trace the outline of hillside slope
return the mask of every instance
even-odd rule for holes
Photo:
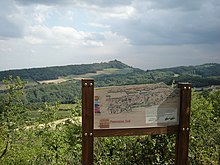
[[[119,61],[115,60],[113,61],[105,62],[101,63],[87,64],[76,65],[58,66],[41,68],[37,68],[25,69],[15,70],[1,71],[0,74],[0,81],[6,78],[10,75],[14,76],[12,77],[19,76],[21,79],[26,80],[31,80],[35,81],[50,80],[57,79],[62,76],[76,75],[80,75],[88,73],[96,73],[96,72],[104,69],[113,68],[121,69],[125,68],[129,68],[131,67]]]
[[[45,82],[41,84],[37,83],[33,84],[27,83],[25,91],[27,98],[27,102],[31,104],[49,102],[74,103],[76,99],[81,97],[81,86],[79,80],[83,77],[89,77],[94,78],[96,87],[110,86],[119,85],[140,84],[144,84],[155,83],[163,82],[169,85],[175,83],[184,82],[188,82],[192,83],[193,87],[202,87],[214,85],[220,85],[220,75],[219,70],[220,64],[207,64],[195,66],[184,66],[178,67],[144,71],[144,70],[133,68],[119,61],[115,60],[109,62],[92,64],[74,65],[70,66],[56,67],[41,68],[17,70],[0,72],[0,78],[2,79],[12,74],[14,76],[20,76],[23,80],[34,81],[58,79],[62,75],[66,81],[58,83],[47,83]],[[4,85],[0,85],[0,93],[3,93],[5,89]]]
[[[202,87],[214,85],[220,85],[220,64],[216,63],[208,63],[206,64],[199,65],[193,66],[182,66],[169,68],[153,70],[150,71],[154,73],[153,75],[157,74],[159,73],[163,75],[168,75],[162,77],[166,77],[166,81],[168,79],[175,81],[176,83],[181,82],[190,82],[195,87]]]
[[[216,63],[208,63],[206,64],[199,65],[193,66],[182,66],[169,68],[159,69],[154,70],[156,71],[169,72],[173,72],[175,74],[183,74],[187,75],[185,74],[192,75],[198,75],[204,77],[216,76],[220,76],[220,64]]]
[[[94,78],[97,86],[119,85],[132,84],[154,83],[163,82],[169,85],[173,83],[184,82],[188,82],[192,83],[194,87],[201,87],[215,85],[220,85],[220,64],[214,63],[210,63],[201,65],[193,66],[182,66],[169,68],[149,70],[145,71],[137,68],[133,68],[119,61],[115,60],[113,61],[90,64],[72,65],[41,68],[24,69],[18,70],[14,70],[4,71],[0,72],[0,81],[6,78],[10,75],[14,76],[12,77],[18,76],[22,78],[20,79],[31,81],[43,83],[51,83],[51,81],[45,81],[48,80],[57,80],[57,82],[65,82],[65,81],[78,79],[79,80],[83,77],[90,77]],[[57,78],[63,77],[60,79]]]

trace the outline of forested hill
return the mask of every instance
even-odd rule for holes
[[[169,68],[161,69],[156,69],[155,71],[169,72],[173,72],[173,73],[181,75],[183,74],[187,75],[185,74],[192,75],[196,75],[204,77],[216,76],[220,76],[220,64],[214,63],[207,63],[207,64],[192,66],[182,66]]]
[[[119,61],[115,60],[114,61],[99,63],[89,64],[75,65],[51,67],[44,68],[24,69],[18,70],[4,71],[0,72],[0,93],[4,92],[5,88],[1,81],[2,79],[7,78],[11,75],[14,77],[19,76],[23,80],[27,82],[25,91],[27,96],[27,103],[51,102],[70,103],[75,103],[75,98],[80,98],[80,79],[87,77],[94,78],[96,87],[112,86],[117,85],[145,84],[165,82],[168,85],[174,84],[178,84],[180,82],[187,82],[192,83],[193,87],[209,87],[213,85],[220,85],[220,64],[206,64],[195,66],[182,66],[173,68],[169,68],[143,71],[145,70],[138,69],[133,68]],[[55,79],[62,80],[57,83]],[[43,80],[50,80],[48,81],[41,81]]]
[[[201,65],[193,66],[182,66],[169,68],[150,70],[145,71],[140,69],[136,69],[129,66],[119,61],[115,60],[113,61],[90,64],[72,65],[64,66],[60,66],[40,68],[25,69],[4,71],[0,72],[0,81],[1,81],[11,75],[14,77],[19,76],[23,80],[38,82],[45,80],[52,80],[59,79],[61,76],[67,80],[79,79],[83,77],[87,74],[86,77],[90,77],[94,78],[98,86],[115,85],[133,84],[150,83],[154,83],[163,82],[169,85],[173,83],[184,82],[188,82],[192,83],[194,87],[201,87],[215,85],[220,85],[220,64],[214,63],[210,63]]]
[[[6,78],[10,75],[11,75],[14,77],[19,76],[21,79],[26,80],[40,81],[43,80],[51,80],[56,79],[62,76],[77,75],[79,75],[89,73],[95,73],[100,70],[111,68],[123,69],[124,68],[132,68],[127,65],[119,61],[115,60],[113,61],[105,62],[101,63],[87,64],[76,65],[58,66],[41,68],[37,68],[25,69],[15,70],[1,71],[0,74],[0,81]]]
[[[116,85],[131,84],[157,83],[162,82],[163,82],[169,85],[173,83],[186,82],[192,83],[193,87],[202,87],[216,85],[220,85],[220,64],[215,63],[209,64],[206,64],[194,66],[184,66],[169,68],[150,70],[145,71],[138,69],[134,69],[133,71],[123,75],[104,75],[96,76],[95,78],[96,82],[98,82],[100,86],[109,85],[113,85],[118,84]]]

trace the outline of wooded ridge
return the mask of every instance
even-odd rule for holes
[[[68,80],[78,77],[79,79],[81,75],[91,73],[95,73],[108,69],[118,69],[112,71],[107,74],[102,74],[104,73],[90,75],[90,77],[95,78],[98,84],[102,86],[106,84],[109,85],[114,85],[118,83],[118,85],[123,84],[146,83],[153,83],[162,81],[168,84],[172,84],[174,82],[181,82],[186,81],[192,83],[194,87],[200,87],[214,85],[220,85],[220,64],[216,63],[209,63],[201,65],[191,66],[181,66],[168,68],[149,70],[144,71],[144,70],[138,68],[134,68],[123,63],[117,60],[112,61],[92,64],[71,65],[63,66],[59,66],[40,68],[24,69],[16,70],[0,71],[0,81],[7,78],[10,75],[14,77],[19,76],[23,80],[31,81],[36,82],[48,80],[55,80],[61,77],[68,78]]]

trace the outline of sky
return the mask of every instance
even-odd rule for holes
[[[186,0],[182,1],[178,0],[0,0],[0,70],[41,67],[50,66],[77,64],[83,64],[99,62],[105,62],[116,59],[125,63],[131,66],[143,69],[151,69],[181,66],[197,65],[207,63],[220,63],[220,0]]]

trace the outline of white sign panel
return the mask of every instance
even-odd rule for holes
[[[175,89],[163,83],[158,84],[131,85],[123,86],[118,86],[99,88],[95,88],[94,113],[94,129],[105,128],[133,128],[169,126],[174,125],[178,125],[179,121],[179,114],[180,98],[179,89]]]

